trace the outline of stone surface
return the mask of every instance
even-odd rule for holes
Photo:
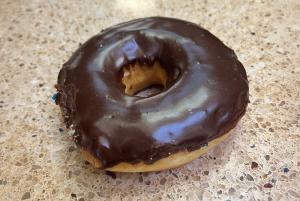
[[[299,200],[300,179],[299,175],[300,161],[299,153],[300,139],[300,66],[300,4],[298,0],[258,1],[197,1],[183,0],[165,1],[148,1],[104,0],[100,1],[42,0],[20,1],[0,0],[0,157],[0,200],[158,200]],[[251,100],[247,113],[228,140],[192,163],[177,169],[155,173],[133,174],[117,174],[115,179],[104,172],[93,168],[83,161],[63,124],[59,108],[51,100],[59,69],[77,47],[81,43],[108,26],[135,18],[155,15],[170,16],[192,21],[206,28],[235,50],[246,69],[249,76]],[[250,168],[253,161],[258,164],[256,168]]]

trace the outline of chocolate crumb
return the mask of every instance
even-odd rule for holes
[[[252,162],[251,165],[251,169],[257,168],[258,167],[258,163],[254,162]]]
[[[74,198],[78,197],[77,196],[75,193],[71,193],[71,197]]]
[[[274,186],[272,184],[268,183],[266,184],[264,184],[264,188],[272,188]]]

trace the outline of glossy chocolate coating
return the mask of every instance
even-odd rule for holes
[[[124,162],[134,163],[141,161],[148,163],[152,163],[173,153],[185,150],[195,150],[232,129],[245,112],[248,101],[248,83],[245,70],[233,51],[224,45],[221,41],[206,30],[195,24],[177,19],[158,17],[139,19],[117,25],[103,31],[83,44],[63,66],[59,74],[57,88],[59,92],[57,102],[61,106],[67,125],[73,125],[75,130],[75,141],[79,147],[88,151],[100,160],[105,168]],[[124,94],[124,87],[120,81],[121,77],[122,67],[134,62],[151,64],[155,61],[159,61],[169,74],[167,89],[156,95],[148,97],[128,96]],[[177,76],[173,76],[175,69],[181,73]]]

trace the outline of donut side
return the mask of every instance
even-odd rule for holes
[[[195,150],[190,152],[186,150],[175,153],[167,157],[159,159],[159,160],[151,164],[146,164],[143,162],[141,162],[134,164],[126,162],[122,162],[112,167],[104,169],[106,170],[116,172],[149,172],[165,170],[174,168],[179,167],[191,162],[207,152],[208,151],[222,142],[230,135],[230,131],[229,133],[224,134],[217,138],[208,142],[207,145]],[[81,147],[80,151],[84,159],[90,163],[96,168],[102,168],[102,164],[101,161],[86,150]]]

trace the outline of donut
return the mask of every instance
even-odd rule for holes
[[[67,127],[71,127],[73,132],[73,138],[83,157],[97,168],[118,172],[137,172],[158,171],[181,166],[194,160],[216,145],[223,141],[245,113],[249,99],[249,89],[246,71],[234,52],[208,31],[196,24],[178,19],[162,17],[149,17],[134,20],[116,25],[102,31],[82,44],[60,70],[56,87],[58,92],[56,102],[60,107]]]

